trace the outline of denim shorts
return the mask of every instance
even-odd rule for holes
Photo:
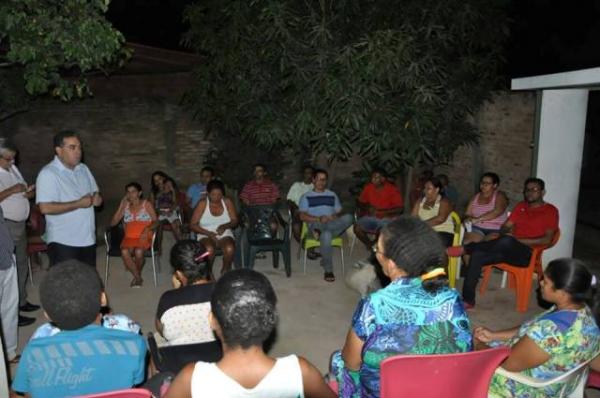
[[[500,229],[491,229],[483,228],[473,225],[472,228],[472,232],[477,233],[483,236],[487,236],[487,235],[500,232]]]

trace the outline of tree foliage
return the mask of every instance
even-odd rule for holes
[[[269,149],[309,146],[315,153],[326,153],[330,159],[343,160],[358,152],[365,161],[397,170],[423,161],[442,162],[449,159],[458,147],[476,141],[477,133],[469,120],[498,82],[498,71],[503,59],[503,44],[507,34],[503,0],[204,0],[187,8],[185,18],[191,27],[183,42],[206,57],[206,61],[195,73],[195,83],[186,98],[209,129],[234,132]]]
[[[96,71],[107,73],[110,69],[121,65],[129,55],[127,50],[123,47],[124,38],[104,17],[110,0],[3,0],[0,4],[0,95],[0,120],[25,102],[24,93],[31,95],[49,94],[66,101],[76,97],[83,97],[91,94],[87,83],[86,74]]]

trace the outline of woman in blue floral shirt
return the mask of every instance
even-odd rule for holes
[[[459,295],[454,289],[448,288],[444,268],[439,265],[444,263],[444,247],[437,233],[422,221],[414,217],[404,216],[382,228],[375,252],[383,271],[392,281],[388,286],[361,300],[354,314],[344,347],[332,355],[331,372],[338,382],[338,393],[340,397],[379,397],[380,384],[379,371],[381,362],[388,357],[400,354],[440,354],[470,351],[472,347],[470,324]]]
[[[501,366],[508,371],[519,372],[531,377],[544,380],[555,378],[598,355],[600,350],[600,331],[597,325],[599,318],[592,293],[592,276],[583,262],[575,259],[563,258],[550,262],[544,273],[544,279],[540,282],[543,300],[555,304],[552,308],[515,328],[498,332],[494,332],[482,327],[476,328],[474,335],[479,348],[480,342],[488,346],[506,345],[511,347],[511,354]],[[534,389],[496,373],[491,381],[489,397],[511,397],[528,398],[557,396],[563,384],[556,384],[544,389]],[[587,304],[587,300],[592,304],[593,312]]]

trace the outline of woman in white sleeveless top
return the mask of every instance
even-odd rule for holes
[[[269,398],[336,397],[334,393],[327,385],[318,370],[304,358],[291,355],[280,358],[271,358],[263,351],[263,344],[271,335],[277,323],[276,297],[273,288],[265,276],[255,271],[247,269],[238,269],[225,274],[216,284],[211,301],[211,311],[209,318],[211,326],[222,342],[224,356],[218,363],[199,362],[187,365],[176,377],[166,394],[166,398],[195,398],[214,397],[233,398],[252,397]]]
[[[423,190],[424,194],[422,199],[414,204],[412,211],[412,215],[417,217],[424,221],[437,232],[446,247],[452,246],[454,229],[454,224],[450,215],[453,207],[449,200],[443,196],[444,192],[442,182],[436,177],[431,177],[425,181]]]
[[[217,247],[221,249],[223,253],[223,263],[221,274],[231,269],[235,251],[235,241],[232,229],[236,227],[238,223],[237,216],[233,202],[224,196],[225,189],[223,183],[217,180],[213,180],[207,184],[207,196],[199,202],[194,211],[190,223],[190,229],[194,232],[198,234],[197,238],[204,246],[210,254],[211,263]]]

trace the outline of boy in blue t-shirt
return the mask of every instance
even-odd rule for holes
[[[77,396],[128,388],[140,384],[144,380],[145,368],[146,345],[142,336],[126,331],[105,328],[100,326],[102,285],[96,270],[88,265],[75,261],[69,261],[51,268],[40,287],[40,299],[45,313],[61,331],[51,336],[33,339],[27,344],[20,360],[12,387],[14,391],[28,394],[32,397],[57,398]]]

